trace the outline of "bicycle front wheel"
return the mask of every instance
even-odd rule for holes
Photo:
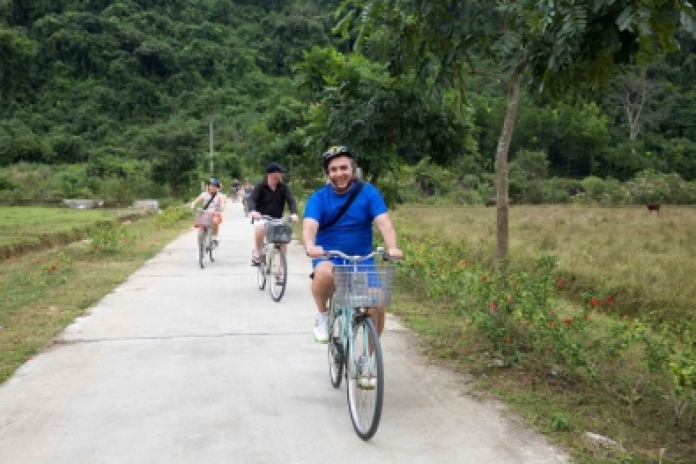
[[[198,233],[199,256],[199,263],[201,268],[205,267],[205,228],[199,228]]]
[[[347,399],[352,421],[357,435],[364,440],[369,440],[376,433],[381,416],[384,390],[384,381],[382,351],[376,328],[370,318],[360,317],[353,324],[353,337],[349,342],[348,355],[346,366],[348,374],[347,383]]]
[[[335,308],[331,307],[329,319],[329,334],[328,351],[329,371],[331,383],[334,388],[339,388],[342,380],[344,364],[344,358],[343,347],[341,340],[343,314],[336,315]]]
[[[284,296],[287,279],[287,265],[285,253],[282,247],[278,247],[273,252],[270,262],[269,277],[271,280],[269,286],[269,291],[272,299],[277,302]]]
[[[266,283],[266,257],[262,254],[259,265],[257,267],[257,285],[260,290],[264,290]]]

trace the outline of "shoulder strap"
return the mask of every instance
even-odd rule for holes
[[[215,193],[211,195],[211,197],[206,204],[203,209],[203,210],[207,210],[207,209],[212,202],[215,198],[217,194],[217,192],[215,192]]]
[[[336,224],[343,216],[354,201],[362,189],[364,185],[364,183],[360,181],[356,181],[357,185],[350,195],[346,202],[332,219],[328,223],[319,226],[319,231],[329,228]]]

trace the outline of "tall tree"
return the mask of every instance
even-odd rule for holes
[[[151,175],[153,180],[168,185],[172,196],[177,197],[184,193],[184,189],[189,188],[193,173],[198,163],[199,155],[204,152],[205,137],[200,129],[200,123],[196,121],[188,121],[175,118],[166,123],[162,123],[154,126],[141,137],[140,144],[143,150],[152,161],[152,168]]]
[[[677,50],[675,34],[681,23],[693,34],[696,17],[694,6],[686,0],[663,1],[613,0],[520,0],[513,2],[504,0],[346,0],[343,5],[346,14],[337,27],[347,33],[351,24],[357,22],[356,46],[369,45],[369,52],[381,55],[395,73],[415,72],[425,84],[437,88],[460,88],[467,74],[488,76],[504,86],[508,102],[496,152],[497,210],[497,257],[502,260],[507,257],[509,244],[508,184],[507,165],[510,144],[515,127],[522,85],[526,84],[539,92],[558,98],[573,99],[606,86],[611,76],[622,65],[638,61],[649,62],[658,54]]]

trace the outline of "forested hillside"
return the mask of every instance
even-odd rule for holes
[[[371,54],[346,56],[350,43],[332,32],[338,0],[0,0],[0,139],[0,196],[22,196],[20,184],[31,181],[35,196],[96,196],[119,198],[189,194],[208,173],[208,125],[211,117],[215,125],[215,174],[223,178],[256,173],[270,159],[293,165],[295,178],[307,180],[317,175],[317,155],[327,144],[344,143],[358,149],[363,167],[387,191],[415,179],[416,195],[459,191],[455,199],[477,201],[491,193],[490,175],[505,108],[505,91],[485,77],[466,81],[466,97],[428,92],[405,72],[370,61]],[[648,67],[633,67],[594,100],[571,104],[538,100],[533,92],[524,95],[511,150],[511,193],[527,201],[565,201],[572,186],[597,194],[616,187],[613,180],[578,181],[591,176],[619,181],[676,173],[687,181],[696,177],[696,40],[685,33],[679,35],[680,51]],[[679,202],[696,201],[696,191],[675,198]]]
[[[0,165],[5,166],[22,161],[47,164],[86,163],[86,174],[107,179],[130,180],[142,186],[151,164],[153,178],[160,182],[171,181],[172,187],[200,180],[190,172],[203,168],[208,149],[208,122],[211,114],[215,121],[215,173],[227,179],[231,174],[240,175],[243,163],[261,164],[272,155],[263,144],[264,116],[291,90],[290,64],[302,58],[302,50],[312,45],[339,44],[330,35],[330,13],[337,2],[315,1],[138,0],[98,1],[66,0],[9,0],[0,5],[0,116]],[[72,177],[81,177],[78,169],[65,181],[78,189],[93,191],[99,187]]]

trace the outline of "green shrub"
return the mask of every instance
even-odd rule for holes
[[[135,232],[126,224],[117,226],[101,228],[93,233],[90,238],[90,242],[91,252],[96,255],[110,254],[114,254],[120,251],[125,247],[132,246],[139,237],[139,234]]]
[[[651,202],[661,202],[675,204],[692,204],[696,203],[696,182],[689,182],[685,181],[676,173],[665,174],[656,172],[651,170],[645,170],[635,176],[635,178],[625,184],[625,194],[629,203],[640,204]]]
[[[179,224],[184,220],[189,219],[193,222],[193,215],[190,209],[187,205],[181,205],[177,206],[173,206],[165,209],[160,212],[155,219],[155,226],[160,229],[173,227]]]

